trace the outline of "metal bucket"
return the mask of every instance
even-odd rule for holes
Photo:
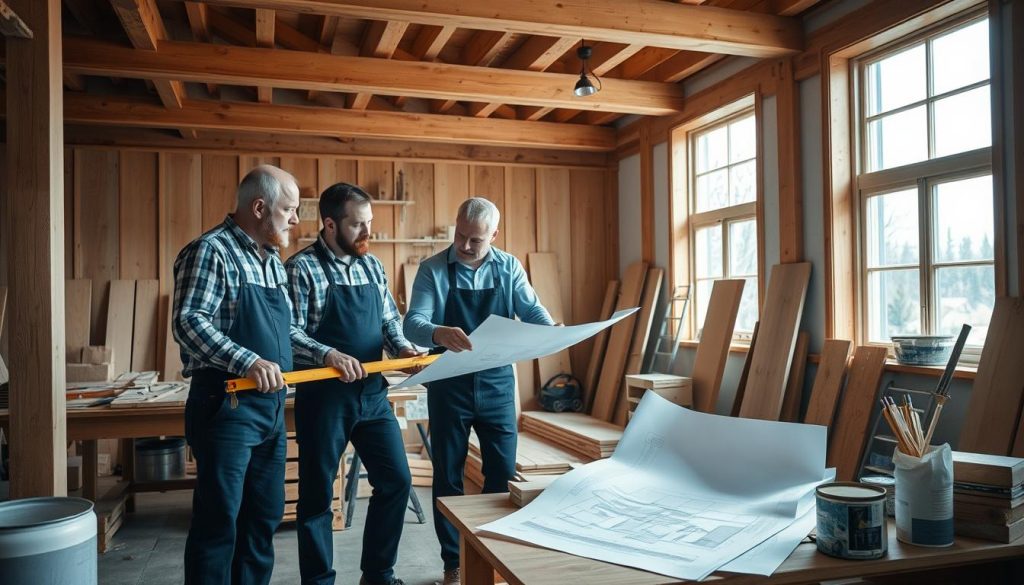
[[[178,437],[169,437],[164,439],[154,438],[138,439],[135,444],[135,480],[140,482],[161,481],[176,479],[181,479],[185,477],[185,439]]]
[[[15,584],[52,585],[94,585],[98,582],[97,563],[97,521],[92,502],[81,498],[39,497],[16,500],[0,503],[0,582]]]

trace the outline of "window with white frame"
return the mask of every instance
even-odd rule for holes
[[[993,187],[992,182],[988,20],[982,14],[962,19],[927,34],[865,56],[856,63],[859,152],[857,187],[859,206],[860,271],[859,292],[860,336],[868,342],[887,343],[896,335],[955,335],[964,322],[973,327],[968,346],[981,346],[986,336],[995,296]]]
[[[691,304],[695,332],[703,325],[714,281],[721,279],[742,279],[746,281],[734,331],[737,338],[748,338],[758,318],[758,236],[756,210],[757,190],[757,135],[755,114],[751,108],[730,117],[688,132],[690,213],[688,217],[691,240]]]

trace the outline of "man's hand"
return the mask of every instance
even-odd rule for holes
[[[278,364],[264,359],[258,359],[247,371],[245,377],[256,383],[258,392],[266,393],[281,390],[285,385],[282,373]]]
[[[453,327],[440,326],[435,329],[432,338],[433,342],[444,347],[453,352],[458,352],[472,350],[472,344],[465,332],[461,328]]]
[[[359,379],[365,378],[367,375],[362,365],[356,358],[332,349],[327,354],[324,361],[324,366],[336,368],[341,374],[338,378],[343,382],[349,383]]]
[[[418,352],[414,349],[409,347],[400,350],[398,358],[409,358],[423,356],[427,353]],[[412,367],[403,369],[400,371],[411,375],[420,372],[425,366],[414,366]]]

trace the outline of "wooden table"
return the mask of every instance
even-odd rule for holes
[[[462,582],[474,585],[494,585],[496,572],[510,584],[564,585],[568,582],[585,583],[589,585],[648,585],[681,582],[672,578],[533,546],[479,535],[476,527],[503,517],[517,510],[508,500],[508,494],[483,495],[441,498],[438,503],[442,512],[460,532]],[[972,583],[1019,582],[1024,570],[1024,538],[1008,545],[957,536],[955,545],[945,548],[929,548],[906,545],[897,541],[894,523],[889,522],[889,554],[880,560],[858,561],[837,559],[817,552],[815,544],[801,544],[772,577],[718,573],[709,578],[728,585],[757,583],[774,585],[812,583],[835,579],[884,576],[900,574],[900,582],[910,579],[912,574],[971,564]],[[1000,577],[987,578],[982,575],[986,570]],[[1007,571],[1017,576],[1011,580],[1006,577]]]

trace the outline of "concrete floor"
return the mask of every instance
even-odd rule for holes
[[[146,493],[137,495],[135,512],[129,515],[120,530],[115,534],[112,549],[98,557],[99,584],[106,585],[178,585],[183,581],[183,556],[191,509],[191,490],[161,493]],[[433,529],[432,516],[429,511],[430,488],[415,488],[426,511],[427,524],[419,524],[411,511],[407,513],[395,575],[410,585],[430,585],[440,578],[442,569],[437,541]],[[360,577],[359,565],[362,533],[368,499],[359,499],[351,529],[334,533],[335,568],[338,573],[337,584],[342,585],[356,585]],[[275,536],[275,567],[271,583],[292,585],[300,583],[295,529],[293,522],[281,525]]]

